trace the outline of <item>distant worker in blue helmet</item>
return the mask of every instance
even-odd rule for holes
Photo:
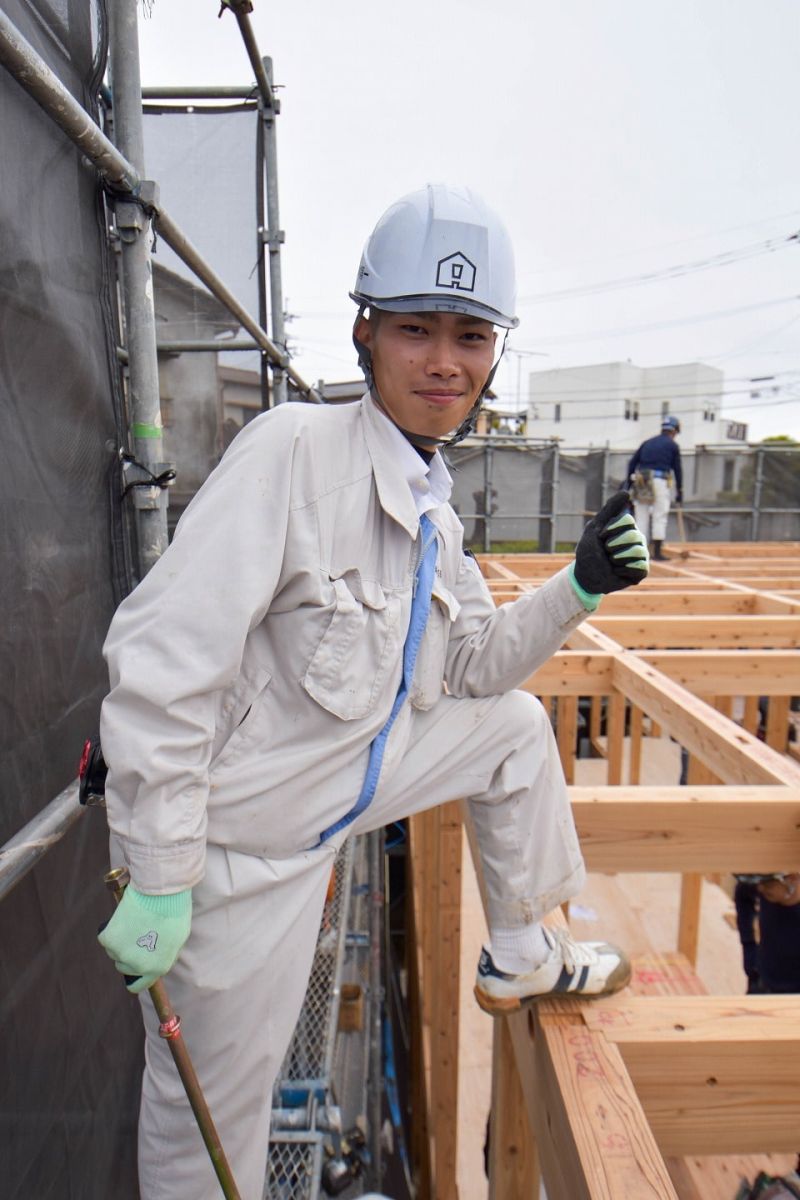
[[[673,488],[676,504],[682,504],[682,470],[680,452],[676,439],[680,429],[680,421],[674,414],[663,417],[660,434],[644,441],[629,461],[627,480],[633,498],[635,519],[638,527],[652,543],[652,557],[657,560],[664,560],[668,558],[663,549]]]
[[[552,993],[591,997],[620,989],[631,974],[625,954],[604,942],[580,943],[541,924],[545,915],[580,891],[584,868],[554,736],[543,706],[521,686],[607,594],[640,582],[648,572],[647,548],[621,491],[586,525],[571,563],[539,588],[497,608],[474,558],[464,554],[462,527],[449,501],[453,483],[440,450],[470,433],[502,351],[505,332],[517,325],[511,240],[495,213],[468,189],[429,185],[390,206],[366,244],[352,296],[358,307],[353,336],[368,385],[361,401],[343,406],[284,403],[245,426],[181,518],[171,546],[114,615],[104,649],[112,682],[100,719],[113,864],[130,868],[131,885],[99,939],[137,993],[168,971],[171,1001],[183,1018],[199,1077],[244,1200],[262,1200],[273,1089],[302,1004],[334,857],[347,839],[457,798],[468,802],[486,883],[489,940],[479,959],[475,992],[483,1008],[502,1015]],[[142,1200],[216,1200],[219,1188],[150,1005],[145,1005],[146,1059],[139,1133],[139,1173]]]

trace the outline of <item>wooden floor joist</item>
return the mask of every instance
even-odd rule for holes
[[[598,613],[570,634],[566,646],[527,681],[526,689],[546,701],[568,781],[572,781],[578,742],[602,755],[603,786],[569,786],[573,812],[589,871],[677,873],[684,880],[677,944],[691,955],[653,953],[649,966],[635,966],[632,989],[598,1002],[554,1001],[505,1019],[496,1033],[490,1157],[492,1163],[491,1200],[534,1200],[539,1167],[550,1200],[700,1200],[718,1161],[696,1156],[800,1150],[800,1103],[795,1096],[800,1069],[800,997],[709,996],[693,971],[704,877],[731,873],[796,869],[800,863],[800,764],[797,743],[789,741],[792,697],[800,696],[800,545],[689,545],[667,563],[658,563],[641,587],[605,598]],[[567,555],[480,556],[481,565],[497,604],[534,589],[570,561]],[[680,786],[675,775],[658,786],[640,786],[652,739],[665,734],[688,751],[688,784]],[[442,1190],[437,1192],[435,1144],[430,1196],[451,1194],[451,1148],[441,1124],[446,1115],[431,1093],[429,1101],[442,1141]],[[445,1051],[446,1024],[438,1020],[438,1055]],[[486,1195],[463,1182],[463,1200]],[[446,1070],[442,1077],[451,1097],[454,1085]],[[431,927],[439,935],[446,927],[439,918]],[[419,920],[425,921],[425,903],[416,906]]]

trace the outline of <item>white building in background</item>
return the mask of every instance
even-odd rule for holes
[[[721,416],[724,372],[700,363],[644,368],[628,362],[619,362],[530,373],[526,433],[529,438],[557,438],[566,449],[609,446],[614,449],[634,449],[644,440],[659,433],[661,421],[668,414],[677,416],[681,423],[680,446],[686,451],[697,445],[731,446],[746,442],[747,426]]]

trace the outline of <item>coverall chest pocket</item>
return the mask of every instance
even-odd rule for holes
[[[416,662],[410,694],[410,701],[413,707],[422,710],[427,710],[435,704],[443,693],[446,656],[451,627],[460,610],[459,603],[449,590],[437,579],[433,588],[430,612]]]
[[[399,596],[387,593],[376,582],[363,580],[355,570],[331,581],[333,592],[333,609],[329,623],[307,668],[303,681],[306,692],[325,709],[343,720],[363,719],[374,708],[392,670],[400,665],[399,624],[401,602]]]

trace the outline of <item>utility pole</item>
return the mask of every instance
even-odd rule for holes
[[[129,414],[134,461],[125,465],[125,483],[134,485],[130,491],[136,512],[140,576],[144,576],[167,548],[167,492],[164,484],[156,482],[167,470],[163,455],[151,257],[151,216],[147,206],[158,204],[157,187],[144,181],[144,151],[137,15],[137,0],[115,0],[109,7],[110,27],[110,58],[115,144],[143,181],[134,199],[118,198],[115,202],[115,216],[122,252],[126,345],[128,354]]]

